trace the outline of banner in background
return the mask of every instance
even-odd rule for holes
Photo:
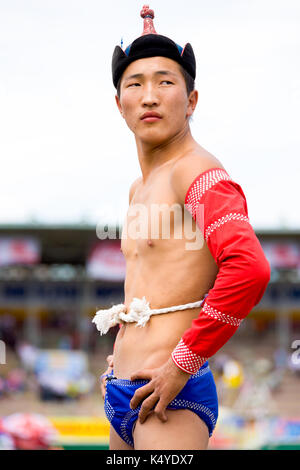
[[[87,272],[89,276],[94,279],[99,279],[107,281],[116,281],[123,282],[125,278],[126,265],[124,256],[120,250],[121,248],[121,240],[104,240],[96,243],[91,250],[87,260]]]
[[[280,269],[282,268],[287,269],[300,268],[300,247],[299,243],[292,241],[262,241],[262,247],[272,269]]]
[[[22,237],[0,237],[0,266],[13,265],[19,264],[28,265],[35,264],[39,263],[40,259],[40,245],[38,240],[34,238]]]

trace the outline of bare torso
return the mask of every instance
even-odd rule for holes
[[[141,178],[135,186],[130,205],[130,209],[137,204],[142,204],[146,207],[149,217],[141,223],[146,231],[146,237],[134,239],[128,228],[138,217],[128,213],[123,230],[121,248],[126,260],[125,298],[124,303],[128,309],[133,297],[142,298],[144,295],[151,308],[160,308],[200,301],[213,285],[218,271],[217,266],[202,236],[197,250],[187,248],[187,243],[195,243],[195,239],[187,239],[184,232],[182,238],[174,239],[174,230],[173,219],[171,218],[170,238],[162,239],[162,217],[159,224],[158,238],[153,237],[153,224],[150,219],[151,211],[160,204],[167,204],[169,207],[179,202],[175,192],[170,183],[170,176],[174,161],[169,161],[153,172],[144,184]],[[193,319],[199,315],[200,308],[194,308],[175,312],[151,316],[145,327],[136,327],[136,323],[127,323],[122,325],[117,335],[114,351],[114,374],[120,378],[129,378],[132,373],[140,369],[158,367],[168,360],[172,351],[175,347],[183,334],[191,325]],[[204,153],[199,153],[199,159],[210,160],[211,166],[220,166],[218,160]],[[195,222],[191,220],[193,231],[197,230]],[[187,214],[186,210],[181,206],[182,216]],[[164,212],[169,213],[167,206]]]

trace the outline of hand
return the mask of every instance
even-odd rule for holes
[[[108,374],[110,374],[113,368],[113,355],[108,355],[106,359],[108,363],[108,367],[106,371],[102,374],[100,384],[100,388],[103,400],[104,400],[106,391],[106,377],[104,377]]]
[[[145,385],[137,389],[130,402],[130,407],[134,410],[143,399],[143,401],[138,418],[141,424],[145,421],[148,415],[154,412],[162,422],[166,422],[167,418],[165,410],[168,404],[175,398],[185,385],[190,377],[190,375],[177,367],[171,358],[162,366],[154,369],[144,369],[132,374],[130,380],[143,379],[151,380]]]

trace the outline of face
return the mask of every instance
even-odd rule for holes
[[[193,91],[188,98],[185,81],[178,63],[168,58],[162,57],[152,57],[135,61],[129,65],[123,73],[120,89],[120,98],[116,97],[118,107],[128,126],[138,139],[147,143],[158,144],[173,138],[184,131],[188,126],[188,118],[193,114],[197,101],[197,91]]]

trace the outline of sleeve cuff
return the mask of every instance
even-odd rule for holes
[[[192,352],[181,339],[177,346],[173,351],[171,355],[173,362],[182,370],[192,375],[196,373],[199,369],[207,360],[207,358],[199,356]]]

